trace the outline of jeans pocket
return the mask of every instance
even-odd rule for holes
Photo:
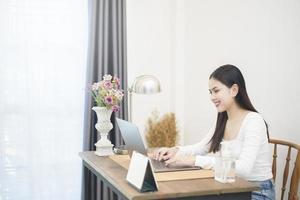
[[[253,191],[252,194],[252,200],[275,200],[275,194],[274,185],[272,181],[271,180],[267,180],[259,183],[260,189],[262,190],[257,191]]]
[[[251,200],[264,200],[265,198],[263,194],[262,195],[262,191],[253,191],[251,195]]]
[[[273,193],[269,190],[262,190],[260,191],[256,191],[252,192],[251,199],[252,200],[275,200],[275,197]]]

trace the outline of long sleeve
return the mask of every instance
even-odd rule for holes
[[[210,146],[210,141],[214,132],[215,128],[215,126],[214,125],[200,142],[192,145],[183,146],[179,146],[179,150],[177,154],[178,155],[194,155],[196,156],[195,165],[205,169],[209,169],[213,167],[215,161],[214,157],[209,156],[205,155],[208,153]]]
[[[206,169],[210,169],[214,167],[215,161],[215,157],[206,155],[204,156],[198,155],[200,156],[196,156],[195,162],[195,166],[202,167],[200,168]]]

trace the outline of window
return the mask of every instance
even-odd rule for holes
[[[82,141],[85,82],[87,37],[87,2],[79,0],[53,0],[49,1],[29,0],[0,1],[0,199],[28,200],[69,199],[75,200],[80,199],[81,191],[81,161],[77,153],[82,150]]]

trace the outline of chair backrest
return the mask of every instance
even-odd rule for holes
[[[283,200],[285,194],[286,186],[287,181],[289,176],[289,172],[290,164],[289,164],[291,157],[291,151],[293,148],[297,152],[295,161],[291,177],[290,188],[289,192],[288,193],[288,200],[299,200],[299,196],[297,195],[298,191],[299,184],[300,178],[300,145],[290,142],[282,140],[273,139],[269,139],[269,143],[270,143],[274,144],[273,159],[272,169],[274,180],[276,179],[277,159],[277,146],[280,145],[285,146],[288,148],[287,153],[285,165],[283,173],[283,180],[281,190],[281,194],[280,199]]]

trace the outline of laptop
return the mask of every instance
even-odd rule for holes
[[[136,125],[127,121],[117,118],[116,118],[121,134],[125,143],[125,147],[128,151],[130,156],[131,156],[133,150],[138,151],[138,152],[147,156],[147,149],[146,149],[142,138]],[[153,168],[154,172],[164,172],[175,171],[190,170],[194,170],[201,169],[198,167],[188,167],[170,166],[166,166],[164,162],[149,158],[151,164]]]

